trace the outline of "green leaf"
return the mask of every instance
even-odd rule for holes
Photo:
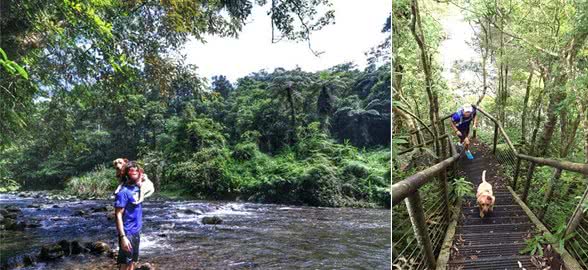
[[[16,71],[10,64],[5,61],[1,61],[0,64],[2,64],[2,65],[5,69],[5,70],[11,74],[14,74]]]
[[[2,55],[3,59],[3,60],[7,61],[8,59],[6,54],[2,48],[0,48],[0,54]]]
[[[24,78],[28,80],[29,77],[28,74],[24,68],[19,65],[15,62],[14,61],[10,61],[9,64]]]

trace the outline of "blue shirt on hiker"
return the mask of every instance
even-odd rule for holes
[[[123,214],[123,223],[125,234],[132,235],[140,233],[142,225],[142,203],[138,204],[133,204],[138,200],[140,192],[140,188],[135,185],[124,185],[121,189],[116,195],[114,206],[116,208],[124,208],[125,210]]]
[[[456,112],[452,115],[452,120],[456,125],[456,126],[460,131],[469,130],[470,124],[475,117],[476,115],[476,111],[477,111],[475,106],[471,106],[473,107],[473,111],[471,112],[470,116],[466,118],[464,114],[463,108],[461,108]]]

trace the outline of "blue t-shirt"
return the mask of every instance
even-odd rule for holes
[[[475,117],[476,115],[476,109],[477,108],[473,107],[473,111],[471,112],[470,116],[466,118],[464,115],[463,108],[460,108],[457,112],[452,115],[452,120],[456,125],[459,130],[464,130],[469,128],[470,124]]]
[[[116,195],[114,207],[119,208],[124,208],[125,210],[123,214],[123,223],[125,234],[129,235],[133,235],[141,231],[142,223],[142,203],[138,204],[133,204],[139,199],[140,189],[135,185],[124,185],[121,189]]]

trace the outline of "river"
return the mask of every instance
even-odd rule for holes
[[[140,261],[150,263],[157,269],[381,269],[390,269],[390,209],[328,208],[228,202],[148,200],[143,203],[144,221],[141,239]],[[114,221],[107,218],[108,212],[91,210],[111,205],[113,201],[101,200],[52,200],[45,198],[20,197],[15,194],[0,194],[0,207],[16,206],[22,210],[16,220],[39,224],[37,228],[27,228],[23,231],[0,231],[0,264],[12,268],[21,263],[24,255],[31,254],[38,255],[42,246],[62,240],[87,242],[102,241],[117,249]],[[52,262],[39,262],[34,265],[18,269],[115,269],[115,260],[107,256],[98,256],[87,253],[65,257]],[[223,222],[218,225],[203,225],[201,219],[207,216],[219,216]],[[86,213],[80,216],[80,209]]]

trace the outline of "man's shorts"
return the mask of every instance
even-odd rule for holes
[[[117,264],[129,264],[132,262],[136,262],[138,261],[139,253],[140,237],[140,233],[137,233],[133,235],[127,235],[127,237],[131,244],[132,248],[131,252],[127,252],[122,249],[122,246],[120,240],[119,243],[119,251],[118,255]]]
[[[461,132],[462,136],[459,136],[461,144],[462,143],[463,143],[465,139],[468,135],[469,133],[469,129],[470,129],[468,125],[467,127],[463,128],[459,128],[457,129]]]

